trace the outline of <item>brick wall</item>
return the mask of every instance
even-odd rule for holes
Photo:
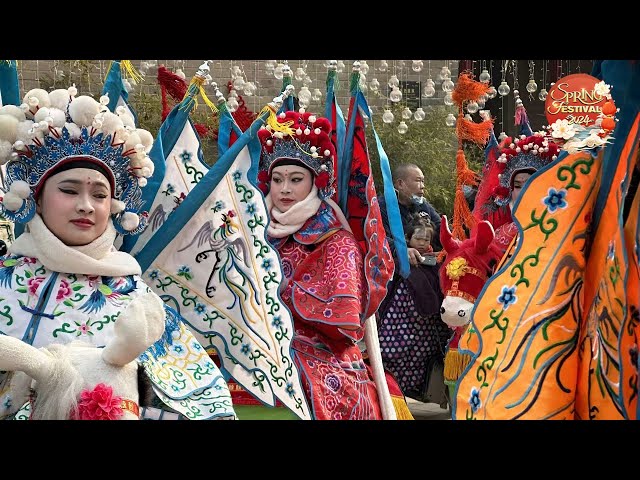
[[[18,60],[18,68],[22,95],[32,88],[65,88],[74,83],[82,86],[78,93],[96,95],[101,92],[104,77],[109,65],[109,60],[78,61],[60,60]],[[246,79],[255,83],[258,88],[256,96],[244,96],[247,107],[253,111],[258,111],[279,94],[283,82],[272,75],[267,75],[263,60],[216,60],[210,65],[212,78],[220,86],[223,93],[227,95],[226,84],[231,78],[231,65],[238,65],[243,67]],[[422,99],[422,107],[433,104],[441,105],[444,92],[440,89],[436,77],[442,66],[448,64],[454,80],[457,76],[458,60],[424,60],[424,68],[419,74],[411,70],[411,60],[406,60],[403,67],[398,61],[387,60],[389,67],[386,72],[379,72],[380,60],[367,60],[370,69],[366,77],[367,83],[376,77],[381,85],[380,91],[386,93],[386,84],[389,77],[395,73],[400,80],[415,81],[424,83],[429,76],[429,68],[436,85],[436,95],[428,99]],[[324,65],[324,60],[289,60],[289,64],[293,72],[307,61],[306,73],[313,79],[309,89],[319,88],[323,95],[321,101],[311,105],[309,109],[318,112],[324,109],[327,69]],[[346,115],[349,99],[349,82],[353,60],[344,60],[345,68],[338,76],[339,84],[336,94],[338,102]],[[170,69],[182,68],[189,80],[195,73],[202,60],[157,60],[158,64],[163,64]],[[159,92],[156,81],[155,68],[151,68],[148,72],[143,82],[135,88],[146,93]],[[366,96],[370,106],[380,108],[387,103],[387,98],[368,91]],[[302,82],[293,78],[292,82],[297,91],[302,86]],[[213,91],[212,86],[206,86],[206,92],[212,99]],[[140,66],[140,60],[131,60],[136,69]]]

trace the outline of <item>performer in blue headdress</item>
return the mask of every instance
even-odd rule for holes
[[[4,107],[0,113],[0,163],[7,163],[7,189],[0,204],[0,213],[11,221],[26,224],[26,229],[10,246],[8,255],[0,258],[0,335],[9,335],[37,347],[80,340],[101,348],[114,336],[114,329],[122,317],[133,314],[165,318],[165,328],[160,338],[137,359],[148,389],[142,392],[134,408],[142,418],[176,418],[207,419],[235,417],[228,388],[220,372],[174,310],[169,307],[142,281],[140,265],[133,257],[114,248],[115,235],[137,234],[146,226],[147,212],[141,212],[141,189],[155,166],[148,156],[153,140],[149,132],[135,127],[133,117],[123,109],[114,114],[108,110],[109,97],[105,95],[98,102],[89,96],[78,96],[75,87],[49,92],[37,88],[26,94],[21,107]],[[36,402],[27,385],[17,387],[12,373],[0,372],[0,418],[27,418],[31,400]]]

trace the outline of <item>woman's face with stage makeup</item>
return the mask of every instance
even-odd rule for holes
[[[270,187],[270,192],[271,198],[275,207],[282,212],[286,212],[294,205],[303,200],[308,196],[312,189],[313,176],[310,171],[303,167],[296,165],[275,166],[272,171]]]
[[[108,179],[101,173],[95,170],[86,168],[75,168],[57,173],[46,180],[37,202],[37,211],[50,231],[64,243],[70,246],[77,246],[89,244],[105,232],[110,215],[111,203],[111,191]]]
[[[510,205],[512,209],[516,201],[520,195],[522,189],[527,180],[532,176],[532,172],[518,172],[513,178],[513,185],[511,193],[511,198]]]

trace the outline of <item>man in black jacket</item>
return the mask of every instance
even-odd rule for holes
[[[440,226],[441,220],[440,215],[428,201],[423,197],[424,185],[424,175],[422,171],[417,165],[410,163],[404,163],[396,167],[392,173],[394,186],[397,193],[401,218],[405,232],[412,216],[417,215],[425,217],[434,225],[435,233],[431,243],[436,254],[442,248],[440,242]],[[380,195],[379,202],[383,223],[394,257],[396,253],[393,245],[391,232],[387,218],[386,205],[384,197]],[[419,252],[413,248],[408,248],[409,261],[410,265],[417,265],[422,258]]]

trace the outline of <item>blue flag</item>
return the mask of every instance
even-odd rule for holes
[[[192,81],[183,100],[172,109],[160,128],[149,155],[155,166],[153,174],[143,191],[142,199],[149,216],[148,226],[141,234],[125,236],[120,250],[128,252],[134,255],[142,249],[153,235],[182,202],[207,172],[209,168],[204,159],[199,136],[189,116],[199,91],[199,86]]]
[[[0,106],[9,105],[19,106],[21,102],[20,98],[17,65],[17,60],[2,60],[0,63]]]
[[[123,68],[127,69],[127,65],[130,65],[129,61],[123,60],[114,60],[110,64],[103,88],[102,95],[109,95],[109,102],[108,107],[111,112],[114,112],[118,106],[124,106],[129,112],[134,119],[136,127],[139,125],[137,115],[133,108],[129,105],[128,100],[129,95],[125,87],[122,74],[122,70]]]
[[[278,113],[289,111],[294,111],[294,99],[293,95],[288,95],[284,100],[282,105],[278,111]],[[288,75],[284,75],[283,78],[282,88],[281,93],[285,92],[287,86],[291,84],[291,78],[290,74]]]
[[[331,122],[332,126],[331,139],[336,149],[336,157],[334,167],[334,172],[338,173],[338,160],[343,157],[344,142],[346,131],[344,116],[342,111],[336,100],[335,93],[337,72],[333,69],[330,69],[327,76],[326,90],[325,117]]]

